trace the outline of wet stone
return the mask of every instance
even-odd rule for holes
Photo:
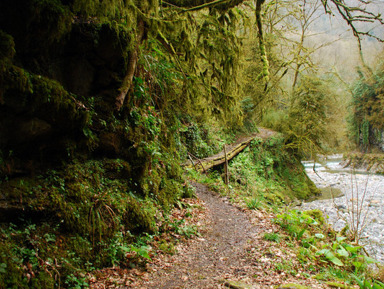
[[[340,189],[343,195],[339,197],[304,202],[298,209],[303,210],[320,209],[329,217],[328,222],[338,231],[342,230],[352,220],[361,222],[361,225],[365,226],[360,235],[360,241],[371,256],[384,264],[384,196],[382,188],[384,188],[384,175],[367,174],[367,172],[353,172],[349,169],[344,168],[336,162],[332,162],[332,168],[318,167],[315,174],[312,169],[313,165],[306,165],[306,173],[319,188],[326,188],[332,185],[332,189]],[[360,220],[356,219],[356,215],[363,216]]]

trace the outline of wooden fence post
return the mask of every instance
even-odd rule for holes
[[[224,165],[225,171],[225,184],[227,185],[229,184],[229,180],[228,165],[228,161],[226,149],[226,145],[224,143],[224,147],[225,163],[225,167]]]

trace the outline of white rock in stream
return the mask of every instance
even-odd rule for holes
[[[331,162],[328,170],[320,165],[315,173],[309,163],[305,164],[307,174],[319,188],[328,187],[338,188],[343,192],[344,196],[338,198],[326,200],[319,200],[302,204],[300,210],[320,209],[329,217],[328,221],[337,230],[341,230],[348,223],[350,227],[354,226],[358,226],[362,238],[360,243],[364,244],[370,256],[384,263],[384,176],[379,175],[357,174],[351,174],[350,170],[343,169],[337,162]]]

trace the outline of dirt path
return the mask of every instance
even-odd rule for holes
[[[293,251],[294,243],[283,240],[279,243],[268,241],[263,237],[265,233],[279,232],[279,227],[271,221],[274,216],[267,212],[241,209],[230,204],[226,199],[210,191],[202,184],[194,183],[199,200],[192,201],[204,206],[205,210],[193,217],[194,222],[201,224],[201,236],[179,243],[176,255],[163,254],[157,255],[147,265],[147,270],[111,268],[107,268],[99,271],[99,277],[92,277],[91,289],[120,288],[158,289],[195,288],[235,288],[240,289],[257,288],[331,288],[309,277],[315,273],[310,271],[310,264],[301,264]],[[293,283],[308,286],[302,287],[290,284]]]
[[[197,194],[207,207],[210,220],[210,227],[204,235],[195,242],[190,243],[186,251],[174,257],[173,265],[165,270],[162,270],[151,276],[150,280],[142,285],[146,288],[220,288],[223,284],[223,277],[229,278],[236,276],[244,272],[244,263],[246,260],[246,251],[247,243],[254,237],[257,232],[257,228],[253,227],[245,214],[238,209],[224,202],[217,196],[208,191],[206,187],[200,184],[194,184],[197,190]]]
[[[315,280],[307,278],[298,262],[294,260],[288,262],[291,267],[293,273],[287,274],[284,269],[280,271],[275,268],[278,263],[285,264],[284,262],[295,257],[284,244],[278,244],[265,241],[262,237],[265,232],[271,232],[277,229],[270,221],[266,213],[253,212],[254,214],[246,214],[243,210],[232,205],[224,199],[209,191],[204,185],[194,183],[198,197],[203,201],[207,209],[206,217],[208,221],[205,230],[200,238],[193,239],[178,248],[178,253],[174,256],[164,256],[165,260],[160,261],[159,265],[153,264],[150,268],[151,273],[143,278],[140,282],[136,282],[132,288],[257,288],[279,288],[280,285],[294,282],[309,286],[309,288],[328,288],[321,285]],[[287,288],[297,288],[295,287],[283,287]]]

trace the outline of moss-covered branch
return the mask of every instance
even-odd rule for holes
[[[257,78],[257,80],[262,79],[264,79],[267,84],[269,80],[269,64],[265,45],[263,32],[261,10],[265,0],[256,0],[256,8],[255,12],[256,16],[256,22],[258,30],[259,47],[261,56],[261,61],[263,65],[262,70],[262,71]]]
[[[144,23],[143,19],[138,21],[137,29],[136,44],[135,48],[131,52],[129,56],[129,60],[128,62],[126,74],[124,78],[122,83],[122,87],[120,88],[120,92],[116,99],[116,110],[120,110],[123,105],[128,92],[130,89],[132,85],[133,77],[136,70],[137,62],[138,62],[139,48],[143,38],[145,30]]]
[[[186,0],[188,1],[180,0],[170,0],[166,1],[163,1],[164,4],[169,5],[175,6],[181,8],[186,9],[189,11],[193,11],[211,7],[214,7],[220,10],[226,10],[234,7],[244,2],[246,0],[213,0],[215,1],[209,0]]]

